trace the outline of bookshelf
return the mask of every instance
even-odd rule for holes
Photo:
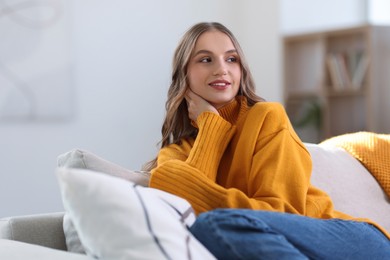
[[[283,36],[284,82],[284,105],[295,129],[303,141],[317,143],[329,137],[350,132],[363,131],[369,131],[381,133],[390,133],[390,26],[361,25],[355,27],[290,35]]]

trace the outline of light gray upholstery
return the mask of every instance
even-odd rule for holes
[[[49,247],[54,249],[67,250],[65,240],[62,223],[64,214],[62,211],[57,213],[52,213],[32,215],[19,216],[0,219],[0,239],[6,239],[13,240]]]
[[[22,242],[9,240],[5,239],[0,239],[0,259],[3,260],[92,260],[88,256],[79,254],[72,253],[45,247],[43,246],[34,245]]]

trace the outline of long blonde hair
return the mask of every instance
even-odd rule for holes
[[[227,35],[231,40],[240,58],[241,72],[240,88],[238,95],[246,96],[248,105],[251,106],[258,102],[264,101],[264,99],[256,95],[254,82],[247,63],[242,50],[237,40],[230,30],[220,23],[214,22],[203,22],[194,25],[185,33],[178,45],[173,56],[172,79],[168,92],[167,99],[165,106],[166,110],[166,115],[161,129],[162,137],[160,142],[161,148],[173,144],[180,144],[182,138],[195,138],[198,132],[197,128],[192,125],[188,115],[188,109],[184,97],[188,87],[187,76],[187,68],[198,38],[205,32],[214,30],[219,31]],[[144,165],[143,169],[149,171],[156,166],[157,158]]]

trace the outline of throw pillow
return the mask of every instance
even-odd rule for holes
[[[60,155],[57,159],[57,164],[59,167],[72,168],[88,169],[104,173],[122,178],[143,186],[148,186],[149,178],[149,173],[141,171],[131,171],[116,164],[104,159],[91,152],[80,149],[75,149]],[[65,241],[69,252],[85,254],[85,251],[81,243],[76,230],[67,212],[65,212],[63,222],[63,228],[65,236]]]
[[[94,258],[111,259],[215,259],[192,234],[186,228],[194,222],[195,216],[189,203],[185,200],[171,194],[155,189],[143,187],[122,179],[105,174],[88,170],[76,169],[58,168],[57,173],[65,209],[69,212],[81,240],[88,255]]]

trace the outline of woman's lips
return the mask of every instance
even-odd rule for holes
[[[217,81],[210,82],[209,85],[210,86],[214,88],[219,90],[223,90],[230,86],[231,84],[231,83],[225,80],[215,80]]]

